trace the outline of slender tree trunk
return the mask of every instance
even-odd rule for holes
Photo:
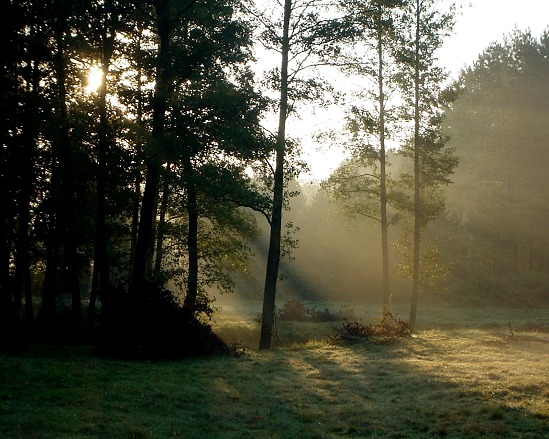
[[[153,243],[152,249],[154,249],[154,238],[155,218],[157,205],[162,161],[157,152],[148,156],[145,186],[140,213],[139,228],[130,287],[130,296],[137,297],[147,277],[147,269],[152,257],[151,252],[151,243]],[[170,11],[170,0],[164,0],[156,3],[157,29],[159,40],[159,51],[157,61],[158,63],[153,104],[152,136],[154,145],[159,145],[165,129],[167,102],[169,95],[171,74],[170,69],[170,40],[171,36]]]
[[[130,257],[129,264],[130,262],[129,279],[127,279],[131,282],[135,257],[138,233],[139,218],[141,197],[141,172],[137,169],[134,182],[134,190],[132,204],[132,217],[131,230],[130,253]]]
[[[27,326],[31,328],[34,322],[34,309],[32,293],[31,274],[30,268],[30,264],[25,267],[24,276],[24,286],[25,308],[25,318]]]
[[[30,214],[30,205],[33,182],[32,173],[34,149],[33,141],[29,138],[23,141],[25,144],[20,166],[22,167],[20,191],[18,203],[18,226],[16,247],[15,270],[15,318],[20,319],[23,293],[29,289],[31,285],[27,285],[30,262],[29,254],[30,250],[29,234]],[[32,307],[32,300],[31,303],[26,305],[27,311],[29,306]],[[28,300],[27,293],[24,300]],[[31,324],[32,320],[26,323]]]
[[[7,213],[10,200],[7,177],[8,162],[7,149],[3,147],[7,127],[3,116],[0,121],[2,141],[0,149],[0,207],[0,241],[0,342],[11,343],[11,337],[13,308],[13,296],[12,291],[9,285],[10,247],[8,230],[11,228],[8,226],[9,216]],[[0,81],[3,85],[4,81]]]
[[[58,108],[59,112],[59,136],[57,140],[60,144],[60,164],[62,176],[61,185],[63,198],[62,207],[60,214],[62,219],[63,231],[63,245],[67,268],[68,283],[71,294],[71,323],[73,330],[78,331],[80,327],[81,315],[81,300],[78,273],[74,209],[74,182],[71,143],[69,132],[66,99],[66,66],[65,43],[66,21],[64,17],[60,17],[56,32],[57,53],[55,62],[56,66]]]
[[[140,214],[138,234],[136,244],[134,260],[134,264],[132,272],[132,281],[130,285],[130,296],[137,297],[146,279],[147,261],[149,260],[150,242],[154,234],[154,214],[157,201],[160,169],[160,165],[157,160],[151,159],[147,166],[145,190],[142,199]]]
[[[64,254],[67,266],[68,283],[72,298],[71,317],[72,328],[77,332],[80,328],[81,302],[77,269],[77,257],[74,228],[74,194],[70,139],[68,126],[66,100],[66,74],[65,43],[66,19],[60,5],[55,4],[58,8],[58,15],[55,32],[55,36],[57,48],[54,61],[57,86],[57,112],[59,129],[57,134],[52,141],[52,168],[51,189],[52,207],[49,220],[50,227],[47,240],[47,258],[41,312],[42,322],[48,329],[55,314],[55,299],[59,261],[59,244],[63,242]]]
[[[133,269],[135,261],[135,256],[137,244],[139,219],[141,196],[141,175],[140,164],[138,164],[135,175],[134,184],[134,194],[132,206],[131,240],[130,248],[129,273],[129,283],[130,285],[133,277]],[[137,102],[137,124],[140,129],[143,129],[143,94],[142,73],[142,69],[139,64],[137,67],[137,91],[138,95]],[[143,145],[139,140],[136,146],[138,152],[142,151]],[[139,38],[138,42],[137,53],[141,53],[141,41]]]
[[[165,226],[167,208],[169,196],[169,189],[170,169],[171,165],[169,162],[165,169],[164,176],[162,196],[157,234],[154,271],[154,278],[158,280],[160,277],[162,265],[164,236],[166,225]]]
[[[156,244],[156,236],[158,227],[158,223],[157,219],[158,215],[159,193],[160,189],[160,178],[162,174],[162,166],[160,166],[159,171],[157,187],[156,192],[156,196],[154,201],[152,217],[153,219],[152,228],[148,245],[147,253],[147,257],[145,267],[145,274],[148,279],[153,279],[153,264],[155,252]]]
[[[48,223],[48,230],[46,240],[46,266],[44,275],[44,279],[42,287],[42,298],[39,315],[41,328],[47,330],[51,328],[51,325],[56,313],[56,294],[58,270],[59,259],[58,236],[59,233],[56,215],[53,208],[51,208]],[[55,184],[52,177],[52,191]],[[56,198],[58,196],[51,194]]]
[[[415,328],[416,320],[420,278],[420,243],[421,233],[420,176],[420,151],[421,147],[420,142],[419,124],[420,120],[419,106],[420,94],[420,68],[419,64],[420,52],[420,30],[421,8],[421,0],[416,0],[416,22],[415,43],[414,90],[414,223],[413,246],[413,277],[411,309],[409,323],[412,328]]]
[[[194,172],[190,158],[184,156],[184,167],[186,178],[187,201],[188,223],[188,233],[187,238],[188,256],[189,260],[188,265],[187,294],[184,303],[184,308],[191,313],[195,311],[198,292],[198,273],[199,269],[198,260],[198,207],[197,192]]]
[[[25,300],[25,310],[26,324],[30,327],[33,323],[34,314],[32,301],[30,271],[30,242],[29,235],[31,200],[35,180],[34,175],[34,160],[39,127],[36,118],[38,111],[38,92],[40,75],[37,62],[28,58],[27,63],[31,66],[31,76],[27,90],[30,96],[30,101],[24,115],[24,132],[22,138],[22,154],[19,160],[20,164],[20,191],[18,203],[18,234],[16,246],[16,270],[15,274],[16,282],[16,318],[19,319],[21,314],[21,302],[24,294]]]
[[[91,284],[89,301],[87,315],[87,325],[90,330],[92,328],[95,321],[96,307],[97,299],[99,288],[99,271],[96,267],[94,261],[94,267],[92,275],[92,284]]]
[[[288,107],[288,73],[289,51],[289,27],[292,4],[292,0],[285,0],[282,45],[282,52],[280,92],[279,121],[276,146],[276,162],[274,176],[273,203],[271,219],[270,238],[265,280],[261,332],[259,349],[270,349],[275,315],[275,299],[281,252],[281,239],[284,184],[284,169],[286,142],[285,132]]]
[[[387,208],[386,171],[385,123],[384,75],[383,40],[383,29],[381,21],[382,17],[382,8],[379,4],[378,9],[379,15],[377,41],[378,45],[377,49],[378,53],[378,76],[379,110],[380,162],[380,209],[381,231],[382,259],[383,291],[383,320],[391,312],[391,296],[389,276],[388,247],[388,231]]]
[[[10,84],[8,80],[12,72],[16,70],[17,64],[13,59],[11,63],[5,62],[0,63],[0,97],[0,111],[2,115],[0,119],[0,227],[0,343],[5,342],[10,342],[11,335],[10,332],[11,328],[10,321],[12,314],[12,306],[13,302],[11,289],[9,285],[10,255],[9,232],[11,228],[9,222],[9,208],[11,197],[9,186],[8,170],[9,166],[8,160],[9,160],[7,144],[10,128],[8,119],[5,115],[13,112],[16,103],[11,101],[8,97],[14,84]],[[6,35],[15,34],[15,29],[6,26],[7,31]]]
[[[49,199],[47,217],[46,251],[45,270],[41,294],[42,298],[38,318],[41,329],[46,331],[50,329],[56,312],[56,295],[59,261],[59,245],[61,232],[59,222],[60,200],[60,171],[57,158],[59,154],[58,150],[59,146],[55,140],[52,144],[51,171],[51,179],[49,193]]]
[[[96,178],[97,194],[96,226],[95,235],[94,262],[94,270],[88,310],[88,323],[92,325],[95,318],[95,311],[97,294],[107,294],[109,283],[109,269],[107,251],[106,218],[107,176],[107,158],[109,146],[108,129],[108,120],[106,100],[107,92],[107,78],[112,51],[112,42],[110,37],[106,35],[106,29],[102,36],[103,49],[102,58],[102,80],[98,92],[99,128],[99,136],[97,148],[98,165]]]

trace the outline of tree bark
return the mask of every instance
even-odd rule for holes
[[[157,18],[156,26],[159,39],[157,62],[157,71],[154,96],[152,104],[153,111],[152,126],[152,150],[148,154],[145,187],[141,206],[138,235],[136,245],[132,275],[129,292],[131,297],[137,297],[150,272],[151,250],[154,249],[154,235],[156,210],[158,202],[159,185],[162,161],[161,154],[161,142],[165,128],[167,101],[169,97],[171,72],[170,59],[170,42],[171,36],[170,11],[170,0],[162,0],[155,3]]]
[[[9,224],[10,219],[7,213],[10,200],[8,189],[7,173],[8,165],[7,149],[2,146],[0,149],[0,207],[0,241],[0,341],[11,342],[11,330],[13,329],[11,323],[13,312],[13,295],[9,284],[10,248],[9,235],[8,230],[10,229]],[[3,116],[0,121],[1,127],[2,145],[5,145],[4,140],[7,129],[5,119]],[[0,81],[3,86],[4,81]]]
[[[158,228],[156,242],[156,247],[154,271],[154,278],[159,280],[161,272],[163,255],[163,244],[166,225],[166,215],[169,196],[169,176],[171,164],[169,162],[165,169],[162,196],[160,208]]]
[[[71,294],[71,328],[76,331],[80,330],[81,312],[81,300],[78,275],[76,240],[74,213],[74,182],[71,143],[69,132],[66,99],[66,64],[65,43],[66,21],[65,17],[58,17],[59,22],[56,31],[57,52],[56,57],[56,75],[58,83],[57,95],[59,114],[59,128],[60,134],[58,138],[60,152],[61,184],[63,198],[60,215],[62,219],[63,231],[63,246],[67,269],[68,284]]]
[[[411,328],[415,328],[417,311],[417,306],[419,291],[420,269],[420,245],[421,233],[420,176],[420,137],[419,128],[420,116],[419,111],[420,89],[420,67],[419,63],[420,53],[420,30],[421,8],[421,0],[416,0],[416,25],[415,36],[414,95],[414,223],[413,246],[413,266],[412,297],[409,324]]]
[[[184,308],[191,313],[194,313],[196,306],[196,302],[198,295],[198,272],[199,268],[198,263],[198,209],[197,192],[194,172],[191,161],[189,157],[184,157],[184,168],[186,179],[187,201],[188,223],[188,233],[187,237],[188,257],[188,267],[187,292],[184,303]]]
[[[141,174],[139,168],[136,172],[134,183],[134,190],[132,202],[132,214],[131,231],[130,254],[129,264],[130,268],[129,273],[129,277],[128,281],[131,282],[133,274],[133,269],[135,258],[136,249],[138,233],[139,218],[141,197]]]
[[[27,319],[33,315],[32,308],[32,299],[30,296],[30,259],[29,255],[30,249],[29,231],[30,217],[30,207],[33,184],[34,143],[36,138],[32,133],[28,133],[23,140],[23,152],[20,162],[21,169],[20,180],[20,191],[18,203],[18,225],[15,258],[15,319],[19,320],[21,313],[22,297],[25,296],[25,301],[27,324],[32,324],[32,319]]]
[[[286,142],[285,134],[288,105],[288,73],[289,51],[289,26],[292,7],[292,0],[285,0],[282,45],[282,60],[281,64],[279,118],[276,146],[276,160],[274,176],[273,201],[271,219],[270,238],[265,280],[261,331],[259,349],[270,349],[275,315],[275,301],[281,251],[281,240],[282,218],[284,186],[284,169]]]
[[[56,281],[59,262],[59,244],[62,242],[67,269],[68,284],[71,295],[71,324],[75,334],[80,330],[81,310],[81,300],[79,287],[74,212],[74,184],[73,177],[71,143],[68,124],[66,98],[66,64],[65,39],[67,27],[65,12],[61,5],[56,4],[57,8],[57,16],[55,26],[55,34],[56,51],[54,57],[54,66],[57,86],[56,97],[59,130],[57,135],[52,140],[53,157],[52,164],[52,178],[51,193],[53,209],[51,213],[50,224],[51,229],[48,234],[48,255],[43,292],[43,299],[42,308],[44,324],[49,325],[55,312]],[[60,165],[54,164],[57,158]]]
[[[15,284],[16,298],[15,303],[16,307],[15,314],[16,319],[20,319],[22,297],[25,296],[25,318],[27,326],[32,326],[34,318],[30,270],[30,240],[29,235],[31,200],[35,181],[34,172],[36,144],[38,136],[39,127],[36,115],[40,112],[37,104],[39,96],[38,92],[40,77],[38,62],[28,58],[27,63],[31,66],[31,74],[27,91],[31,97],[24,115],[24,130],[22,138],[22,154],[19,160],[21,166],[20,171],[20,190],[18,210],[18,234],[16,246],[16,257]]]
[[[380,209],[381,231],[382,259],[383,295],[383,320],[391,312],[391,296],[389,276],[388,247],[388,228],[387,209],[386,168],[385,126],[384,76],[383,37],[382,10],[382,6],[378,4],[378,27],[377,32],[378,70],[379,116],[380,156]]]
[[[106,217],[107,182],[107,158],[109,146],[109,136],[107,108],[106,102],[108,73],[113,49],[113,36],[108,34],[105,28],[102,33],[102,58],[101,62],[102,74],[102,80],[98,92],[99,127],[98,132],[97,156],[98,164],[96,179],[97,194],[96,223],[94,257],[94,268],[93,279],[88,310],[88,321],[91,325],[94,320],[97,294],[107,294],[109,283],[109,270],[107,250]]]
[[[51,208],[49,215],[48,226],[48,230],[46,240],[46,266],[44,275],[44,279],[42,287],[42,299],[39,314],[39,322],[42,328],[46,330],[50,329],[53,320],[56,312],[56,295],[59,259],[59,250],[58,241],[59,227],[54,208]],[[52,176],[52,191],[55,184]]]

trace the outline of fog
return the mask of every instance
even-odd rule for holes
[[[459,165],[442,195],[446,209],[436,220],[430,223],[423,235],[423,247],[437,243],[439,267],[445,267],[447,274],[428,288],[421,288],[420,301],[471,305],[546,306],[549,302],[549,161],[548,146],[549,94],[548,33],[536,40],[529,32],[514,31],[502,42],[489,47],[469,69],[463,71],[455,86],[460,92],[456,101],[445,110],[444,133],[450,139],[447,146],[459,159]],[[283,259],[277,295],[280,302],[295,298],[306,300],[343,301],[365,304],[381,302],[381,242],[380,229],[375,221],[366,218],[350,219],[344,215],[342,205],[329,200],[319,185],[292,182],[301,193],[290,201],[291,209],[285,213],[284,220],[300,228],[294,233],[300,244],[292,252],[293,260]],[[235,296],[261,300],[267,243],[267,225],[259,220],[263,230],[263,237],[252,244],[255,258],[246,276],[239,276]],[[403,238],[403,221],[389,229],[391,284],[394,302],[410,301],[411,284],[396,269],[402,257],[393,244]],[[396,179],[411,165],[409,160],[393,151],[388,158],[391,176]]]

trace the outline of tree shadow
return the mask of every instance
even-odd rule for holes
[[[519,379],[509,388],[485,385],[497,382],[502,367],[485,367],[484,376],[466,375],[474,357],[460,354],[461,344],[448,348],[440,341],[420,334],[418,338],[384,346],[359,343],[352,345],[335,345],[324,342],[314,342],[294,348],[276,349],[266,352],[251,351],[239,356],[220,356],[192,358],[176,361],[129,361],[101,359],[79,349],[71,356],[58,347],[49,357],[43,349],[16,357],[6,357],[6,367],[0,367],[0,379],[6,378],[0,386],[0,431],[5,438],[56,436],[74,437],[277,438],[326,438],[349,437],[372,438],[418,438],[444,436],[455,438],[500,437],[540,438],[545,436],[549,426],[548,410],[529,404],[527,400],[543,401],[543,382],[537,387]],[[490,355],[500,354],[497,361],[514,358],[504,348],[486,345]]]

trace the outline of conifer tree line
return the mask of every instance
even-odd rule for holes
[[[230,0],[64,0],[30,1],[8,1],[1,78],[2,110],[0,164],[0,317],[3,337],[23,328],[39,328],[39,334],[78,334],[84,328],[97,325],[99,308],[107,331],[145,332],[159,322],[168,321],[173,308],[183,311],[174,318],[192,320],[212,314],[208,288],[231,292],[234,272],[244,269],[252,256],[249,243],[260,234],[254,211],[266,218],[270,229],[260,347],[270,348],[280,258],[285,252],[283,209],[288,208],[288,184],[302,168],[296,143],[286,132],[286,121],[311,101],[320,106],[336,99],[333,84],[323,78],[324,69],[339,68],[339,77],[350,74],[374,78],[375,88],[365,87],[349,109],[351,160],[340,167],[325,185],[329,193],[343,201],[347,209],[380,221],[383,254],[384,312],[389,310],[388,235],[392,224],[406,223],[403,271],[411,274],[414,302],[422,281],[427,283],[429,264],[421,262],[421,236],[444,209],[443,190],[458,164],[442,125],[456,94],[443,89],[444,74],[435,64],[435,53],[452,27],[453,11],[440,12],[432,0],[311,1],[291,0],[269,4]],[[260,79],[254,73],[257,44],[277,58],[276,67]],[[390,144],[396,144],[407,163],[398,179],[387,171]],[[266,130],[263,116],[270,112],[279,116],[276,130]],[[87,88],[89,71],[95,71],[101,79],[96,89]],[[353,197],[359,193],[368,195],[357,206]],[[166,332],[174,328],[165,322]],[[416,317],[413,303],[411,321]]]

